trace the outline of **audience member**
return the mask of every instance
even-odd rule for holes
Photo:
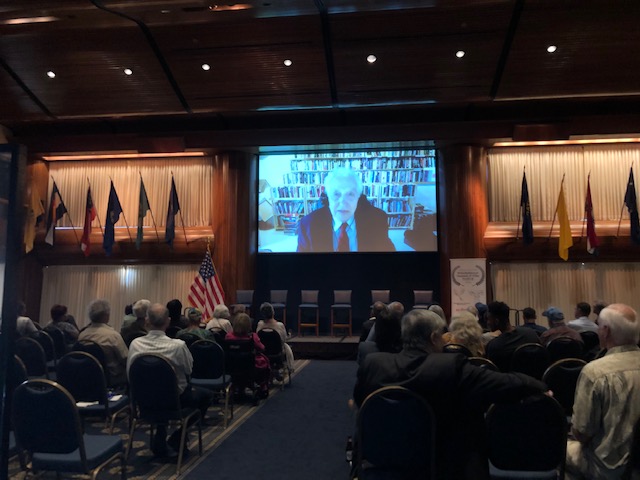
[[[377,315],[384,310],[387,310],[387,306],[381,301],[375,301],[372,307],[371,313],[371,317],[367,320],[363,322],[359,342],[366,341],[369,334],[375,322]]]
[[[193,365],[193,358],[184,341],[177,339],[171,339],[164,333],[170,324],[168,310],[164,305],[156,303],[150,306],[147,310],[149,331],[145,336],[136,338],[131,342],[127,364],[127,371],[138,356],[145,354],[157,354],[166,358],[172,365],[176,373],[181,405],[186,408],[199,408],[203,419],[213,398],[213,392],[189,385],[188,381]],[[169,447],[175,451],[179,450],[181,429],[175,430],[167,440],[167,426],[159,424],[156,429],[156,433],[151,446],[154,455],[161,457],[169,456],[173,454]],[[134,313],[136,309],[134,304]]]
[[[189,323],[188,319],[182,314],[182,303],[177,299],[173,299],[168,302],[166,306],[169,312],[170,320],[170,326],[176,326],[180,328],[186,328]]]
[[[541,334],[540,339],[541,343],[546,346],[553,340],[560,337],[568,337],[580,342],[582,345],[583,341],[580,335],[576,330],[569,327],[564,323],[564,315],[562,311],[555,307],[550,307],[541,314],[547,317],[549,326],[549,329],[545,332]]]
[[[67,306],[56,304],[51,307],[50,313],[52,320],[46,325],[45,329],[56,328],[64,333],[66,343],[69,344],[74,342],[77,340],[79,333],[78,329],[70,323],[66,322]]]
[[[226,334],[225,340],[229,341],[238,340],[252,340],[256,352],[255,361],[255,381],[259,384],[260,390],[260,396],[265,399],[268,395],[268,384],[271,372],[268,358],[264,354],[265,347],[261,342],[257,334],[252,332],[251,325],[251,318],[245,313],[238,313],[235,317],[232,331]]]
[[[129,347],[133,339],[147,334],[146,322],[148,309],[152,303],[146,299],[141,299],[133,304],[132,311],[136,318],[135,321],[126,326],[122,326],[120,332],[127,346]]]
[[[539,336],[548,329],[536,323],[537,316],[535,309],[531,308],[532,307],[528,307],[523,309],[523,316],[524,322],[523,327],[530,328],[534,330]]]
[[[404,306],[401,302],[393,301],[386,307],[391,315],[395,315],[399,319],[401,319],[404,313]],[[368,341],[375,342],[376,338],[376,328],[375,323],[372,327],[366,340]]]
[[[215,332],[222,332],[225,334],[232,330],[232,326],[230,320],[230,314],[229,310],[227,306],[223,304],[215,305],[212,318],[206,325],[206,329]]]
[[[18,316],[16,322],[16,334],[19,336],[26,336],[32,333],[35,333],[38,329],[30,318],[26,316],[26,305],[21,300],[18,304],[17,312]]]
[[[591,321],[588,317],[591,312],[591,308],[589,304],[585,302],[579,302],[576,306],[575,313],[575,320],[570,321],[567,325],[572,328],[579,332],[586,331],[591,331],[598,332],[598,327],[595,322]]]
[[[282,341],[283,349],[285,354],[287,366],[290,371],[294,371],[294,358],[292,350],[289,344],[286,343],[287,338],[287,334],[285,325],[274,318],[275,314],[273,306],[269,303],[265,302],[260,307],[260,312],[264,320],[259,320],[256,331],[259,332],[263,329],[273,329],[278,333]]]
[[[475,303],[475,307],[478,313],[478,321],[483,329],[484,333],[490,331],[487,325],[486,312],[487,314],[487,305],[483,303],[479,302]]]
[[[121,325],[121,329],[129,327],[130,325],[136,321],[136,317],[133,312],[133,304],[129,304],[125,306],[125,307],[123,320]]]
[[[471,313],[476,319],[477,321],[479,318],[479,312],[476,306],[472,305],[468,307],[467,307],[466,311]]]
[[[181,336],[188,334],[196,335],[198,337],[202,339],[210,340],[214,339],[213,333],[209,330],[204,329],[200,328],[200,324],[202,319],[202,313],[199,309],[195,308],[190,308],[187,313],[187,317],[189,321],[189,326],[186,328],[181,330],[176,333],[176,338],[181,339]]]
[[[601,310],[598,331],[601,347],[608,350],[606,355],[587,364],[582,370],[577,383],[572,420],[572,433],[576,440],[569,440],[567,447],[567,479],[620,479],[629,458],[634,425],[640,417],[640,350],[638,346],[640,327],[635,309],[623,304],[613,304]]]
[[[521,345],[528,343],[540,343],[538,335],[529,328],[517,327],[511,325],[509,316],[510,312],[509,306],[502,302],[495,301],[488,303],[487,318],[487,323],[491,331],[498,331],[501,333],[486,345],[486,354],[487,358],[494,362],[501,371],[510,371],[511,358],[515,349]]]
[[[376,317],[375,326],[375,341],[368,340],[359,344],[357,361],[360,366],[369,353],[382,352],[396,353],[400,351],[402,347],[401,330],[401,320],[402,316],[397,309],[391,310],[387,308]]]
[[[451,318],[451,322],[449,326],[449,331],[443,335],[443,339],[447,344],[451,343],[463,345],[471,352],[472,356],[484,356],[485,352],[484,344],[482,340],[482,329],[474,315],[468,311],[464,311],[455,315]]]
[[[78,341],[90,341],[94,342],[100,346],[104,352],[106,367],[108,371],[108,376],[111,386],[125,385],[127,380],[126,371],[126,365],[128,353],[128,349],[121,335],[117,332],[108,324],[110,319],[110,305],[105,299],[98,299],[91,302],[88,307],[88,316],[91,323],[78,335]]]
[[[445,321],[448,326],[449,322],[443,309],[440,305],[436,304],[433,304],[428,307],[428,310],[432,311],[439,315]]]
[[[601,300],[596,300],[592,306],[592,310],[596,318],[594,322],[594,323],[598,324],[598,319],[601,311],[609,305],[605,302]]]
[[[401,385],[425,397],[433,409],[436,416],[437,425],[443,428],[436,428],[436,479],[483,480],[489,478],[486,443],[484,439],[484,412],[491,403],[505,401],[515,401],[528,395],[546,391],[545,384],[523,374],[496,372],[471,365],[462,354],[439,354],[444,344],[442,336],[446,324],[436,313],[426,310],[412,310],[402,318],[403,349],[397,354],[383,352],[370,354],[359,368],[354,393],[355,402],[360,407],[367,395],[384,386]]]

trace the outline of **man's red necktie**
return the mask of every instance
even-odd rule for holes
[[[347,223],[343,223],[340,227],[339,237],[338,238],[338,247],[337,252],[346,252],[350,251],[349,242],[349,238],[346,231],[348,227]]]

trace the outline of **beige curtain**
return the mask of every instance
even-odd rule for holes
[[[185,226],[208,226],[211,221],[211,198],[210,193],[213,169],[211,157],[199,157],[195,158],[177,158],[146,160],[82,161],[58,161],[50,163],[50,175],[47,202],[49,201],[54,178],[74,226],[81,229],[84,223],[88,178],[91,183],[92,196],[100,221],[104,225],[110,188],[110,178],[112,180],[129,227],[137,226],[140,185],[140,176],[142,176],[153,216],[158,227],[163,227],[160,236],[164,234],[171,183],[171,173],[173,173]],[[153,226],[152,214],[147,213],[143,223],[146,226]],[[65,215],[58,223],[59,226],[70,226],[69,217]],[[125,227],[125,222],[122,216],[116,227]],[[93,226],[98,227],[98,221],[94,219]],[[177,225],[181,225],[181,219],[176,218]]]
[[[88,305],[93,300],[99,298],[107,299],[111,306],[111,316],[110,325],[119,330],[124,314],[125,306],[145,297],[152,302],[166,304],[169,300],[177,298],[183,303],[183,307],[188,306],[187,294],[199,268],[200,264],[181,264],[176,265],[108,266],[49,266],[44,269],[43,287],[41,301],[40,323],[43,325],[49,322],[51,305],[58,304],[66,305],[70,314],[74,315],[80,328],[89,322],[86,314]]]
[[[640,145],[592,145],[584,146],[497,148],[489,150],[490,221],[501,222],[516,222],[518,217],[523,168],[526,172],[533,221],[551,221],[554,215],[562,178],[565,174],[564,189],[570,220],[582,220],[584,216],[584,206],[588,174],[591,173],[591,189],[595,220],[619,220],[627,185],[629,170],[632,164],[636,165],[635,174],[640,170]],[[624,209],[623,219],[628,219],[628,212]]]
[[[558,307],[563,311],[566,319],[572,319],[575,306],[578,302],[584,301],[592,304],[596,300],[602,300],[608,303],[625,303],[640,311],[640,299],[637,294],[640,283],[640,263],[591,263],[587,264],[577,263],[502,263],[492,262],[491,267],[491,280],[495,299],[506,303],[512,308],[520,310],[526,307],[534,307],[538,313],[538,323],[546,326],[546,320],[541,313],[550,306]]]

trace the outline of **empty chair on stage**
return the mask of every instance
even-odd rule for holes
[[[298,306],[298,334],[303,335],[303,329],[309,328],[313,328],[317,337],[319,334],[319,317],[318,290],[302,290],[301,295],[301,302]],[[310,314],[314,317],[309,318]]]
[[[252,314],[252,308],[253,302],[254,290],[236,290],[236,300],[235,305],[244,305],[249,316],[253,315]]]
[[[433,290],[413,290],[414,296],[414,304],[412,309],[428,309],[433,300]]]
[[[352,290],[334,290],[334,302],[330,307],[330,321],[331,335],[334,335],[335,330],[346,330],[350,337],[352,334],[352,307],[351,302]]]
[[[270,302],[275,312],[282,311],[282,322],[286,327],[287,299],[287,290],[270,290]]]

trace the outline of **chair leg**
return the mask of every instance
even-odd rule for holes
[[[125,456],[125,460],[128,460],[130,453],[133,441],[134,434],[136,425],[136,418],[133,418],[131,425],[129,439],[126,450]]]
[[[302,312],[300,308],[298,310],[298,335],[303,336],[301,326],[301,322],[302,316],[301,318]]]
[[[319,308],[316,308],[316,326],[315,328],[317,338],[319,335]]]
[[[185,440],[187,435],[187,421],[183,419],[181,429],[181,438],[180,440],[178,456],[176,472],[176,476],[179,476],[182,463],[185,444]]]
[[[333,336],[334,336],[334,326],[335,316],[335,312],[333,308],[331,308],[330,311],[330,335]]]

